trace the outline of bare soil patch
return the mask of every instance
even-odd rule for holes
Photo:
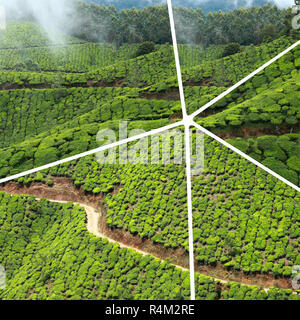
[[[245,138],[256,137],[268,135],[281,135],[291,133],[300,133],[300,124],[298,125],[293,127],[285,126],[278,127],[272,126],[263,126],[252,127],[248,126],[237,128],[229,128],[225,131],[220,131],[216,129],[212,130],[212,132],[218,136],[223,139],[238,138],[236,137]]]

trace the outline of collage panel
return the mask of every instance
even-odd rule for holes
[[[155,136],[138,140],[127,145],[101,152],[8,182],[0,186],[0,263],[6,272],[6,286],[0,293],[0,300],[163,300],[190,300],[190,286],[186,181],[182,130],[176,129]]]
[[[0,301],[41,300],[98,300],[97,309],[106,315],[143,316],[150,300],[149,314],[197,316],[205,304],[194,304],[193,300],[247,300],[300,301],[300,131],[299,114],[300,2],[295,0],[184,0],[51,0],[44,2],[33,0],[0,0]]]
[[[216,135],[267,167],[296,186],[300,187],[300,81],[300,45],[299,45],[232,92],[195,118],[196,122]]]
[[[156,1],[147,1],[138,11],[133,5],[129,5],[121,12],[120,1],[116,2],[117,8],[104,1],[93,3],[71,0],[42,2],[34,0],[22,1],[15,0],[1,2],[2,11],[5,12],[0,33],[0,133],[1,137],[0,154],[0,179],[4,178],[97,148],[104,142],[96,140],[98,131],[105,129],[116,129],[120,120],[131,121],[130,127],[147,131],[162,127],[181,119],[181,110],[168,11],[165,0],[158,6]],[[173,87],[165,88],[164,82],[174,82]],[[122,138],[116,130],[117,140]]]
[[[299,193],[292,188],[242,157],[206,135],[204,146],[204,166],[202,174],[193,176],[192,182],[194,254],[195,262],[195,283],[196,299],[207,299],[206,290],[210,290],[209,299],[234,300],[300,300],[300,294],[297,276],[300,259],[299,234],[300,230],[299,217],[300,209]]]
[[[196,1],[173,1],[174,16],[180,62],[182,71],[182,76],[188,114],[193,114],[224,92],[272,59],[296,43],[300,40],[299,28],[293,27],[292,21],[297,17],[293,10],[294,1],[266,1],[262,0],[254,1],[213,1],[200,0]]]

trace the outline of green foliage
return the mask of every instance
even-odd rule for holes
[[[155,51],[155,44],[156,43],[148,41],[150,42],[145,42],[139,45],[136,52],[136,57],[143,55],[149,54]]]
[[[87,43],[59,47],[39,47],[8,50],[0,50],[5,58],[2,62],[7,70],[17,61],[23,61],[16,68],[22,70],[34,69],[36,61],[43,72],[25,72],[5,71],[0,74],[0,87],[2,91],[0,102],[0,126],[1,148],[0,177],[27,170],[95,148],[104,143],[96,140],[97,131],[108,128],[114,130],[118,140],[118,120],[130,121],[128,130],[135,128],[148,130],[169,124],[170,117],[181,112],[180,104],[174,99],[164,99],[164,91],[160,84],[164,80],[175,77],[176,71],[172,47],[166,45],[158,46],[157,51],[130,60],[131,52],[135,52],[136,45],[122,47],[117,50],[114,46]],[[60,69],[66,72],[53,72]],[[154,99],[147,95],[154,94]],[[26,31],[21,28],[21,33]],[[11,32],[9,27],[7,33]]]
[[[184,68],[183,71],[183,80],[186,86],[192,85],[229,87],[241,80],[262,65],[294,43],[294,40],[290,37],[283,36],[271,42],[265,43],[258,46],[253,46],[241,47],[241,52],[222,58],[222,53],[224,50],[224,46],[213,46],[204,50],[196,46],[190,45],[179,46],[179,54]]]
[[[0,291],[0,300],[98,300],[115,299],[128,300],[151,299],[188,300],[190,296],[189,272],[180,269],[147,255],[143,256],[133,250],[121,249],[118,244],[109,243],[106,239],[98,238],[88,232],[85,225],[86,213],[84,209],[71,203],[61,204],[50,202],[44,199],[37,201],[32,197],[26,196],[13,196],[0,192],[0,244],[0,259],[6,270],[7,285],[5,289]],[[273,288],[267,293],[258,287],[250,286],[243,286],[233,282],[223,285],[209,277],[196,274],[196,291],[197,299],[215,300],[222,299],[270,299],[275,300],[298,299],[290,290],[281,290]]]
[[[226,57],[240,52],[240,44],[238,43],[231,43],[227,45],[226,45],[223,52],[222,57]]]
[[[84,209],[71,203],[63,204],[52,203],[43,199],[37,202],[33,197],[21,196],[13,196],[0,192],[0,260],[6,271],[7,281],[7,288],[0,291],[0,299],[6,299],[21,300],[25,299],[36,300],[66,300],[143,299],[189,299],[189,286],[184,288],[183,283],[189,283],[189,273],[150,256],[143,256],[133,250],[121,249],[118,244],[113,244],[102,238],[97,238],[88,232],[85,225],[86,213]]]
[[[216,104],[211,107],[215,112],[207,117],[196,119],[198,123],[209,128],[217,128],[223,130],[227,130],[233,127],[254,126],[269,127],[275,131],[280,126],[287,127],[296,129],[299,125],[300,114],[298,106],[298,102],[300,98],[299,85],[299,73],[296,66],[292,63],[299,54],[299,49],[295,48],[292,52],[287,54],[262,72],[228,95]],[[191,96],[190,100],[198,101],[198,98]],[[190,106],[193,102],[188,103]]]
[[[20,49],[0,49],[0,68],[3,70],[9,70],[21,72],[37,72],[46,71],[51,72],[55,71],[66,72],[86,72],[118,63],[119,62],[133,58],[136,51],[136,45],[124,45],[120,48],[107,44],[83,43],[77,44],[59,45],[52,47],[31,47]]]
[[[262,30],[261,36],[263,40],[263,42],[268,42],[272,41],[278,37],[278,32],[276,28],[273,24],[268,24],[270,25],[265,25],[263,29]]]
[[[194,235],[196,259],[203,264],[209,264],[213,258],[225,265],[228,269],[241,270],[246,273],[253,273],[272,272],[276,276],[286,276],[286,268],[295,265],[299,256],[299,243],[298,239],[300,227],[299,220],[299,194],[292,188],[267,173],[208,137],[205,144],[205,163],[203,175],[193,178],[193,205]],[[257,148],[262,154],[265,149],[258,149],[257,140],[251,139],[244,141],[237,139],[237,147],[242,146],[245,150],[247,146],[253,151]],[[288,135],[290,143],[298,145],[299,135]],[[292,154],[294,150],[292,146],[287,146]],[[265,148],[267,144],[259,143]]]
[[[193,209],[195,256],[198,263],[209,265],[220,263],[225,267],[252,273],[273,272],[273,276],[286,276],[286,267],[295,265],[299,255],[299,226],[298,210],[299,196],[294,189],[283,183],[211,139],[205,137],[205,160],[203,175],[193,177]],[[103,193],[107,223],[110,228],[124,230],[143,239],[149,239],[168,248],[184,249],[188,254],[188,227],[187,222],[185,170],[184,166],[136,165],[101,165],[92,157],[85,157],[77,161],[44,171],[42,180],[46,181],[63,176],[71,178],[74,184],[89,193]],[[19,182],[27,185],[35,181],[35,176],[19,178]],[[256,147],[262,154],[264,150],[259,149],[256,142]],[[254,142],[248,141],[248,145],[252,146]],[[290,152],[294,152],[290,145]],[[297,138],[290,136],[291,140]]]
[[[296,185],[300,185],[300,177],[299,173],[300,165],[299,159],[300,149],[299,147],[300,143],[300,134],[286,134],[278,136],[263,136],[256,138],[243,139],[239,138],[226,140],[231,144],[245,153],[250,155],[277,173]]]
[[[236,43],[243,45],[248,45],[252,44],[256,45],[261,43],[263,39],[262,33],[266,33],[265,29],[269,24],[273,25],[276,30],[283,30],[286,22],[286,35],[291,29],[291,17],[288,21],[287,13],[286,9],[280,10],[277,6],[273,6],[269,3],[263,6],[254,5],[246,9],[243,1],[236,2],[230,1],[218,1],[217,5],[212,3],[212,1],[202,1],[200,7],[195,4],[196,9],[187,9],[178,1],[179,7],[174,9],[174,15],[177,35],[179,44],[189,42],[206,47],[213,45]],[[218,8],[205,15],[201,9],[209,7],[216,7]],[[228,7],[228,13],[218,9],[224,6]],[[239,9],[232,10],[234,7]]]

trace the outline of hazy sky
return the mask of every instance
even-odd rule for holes
[[[281,7],[288,7],[295,4],[293,0],[274,0],[277,5]]]

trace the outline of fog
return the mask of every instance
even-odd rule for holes
[[[73,6],[74,1],[70,0],[49,0],[45,1],[35,0],[0,0],[0,6],[2,5],[5,9],[6,15],[8,19],[13,20],[17,20],[22,18],[23,16],[28,15],[32,16],[39,24],[43,26],[49,37],[49,40],[54,43],[60,43],[64,42],[63,34],[56,31],[63,28],[67,33],[72,27],[68,22],[68,18],[72,13],[74,9]]]

